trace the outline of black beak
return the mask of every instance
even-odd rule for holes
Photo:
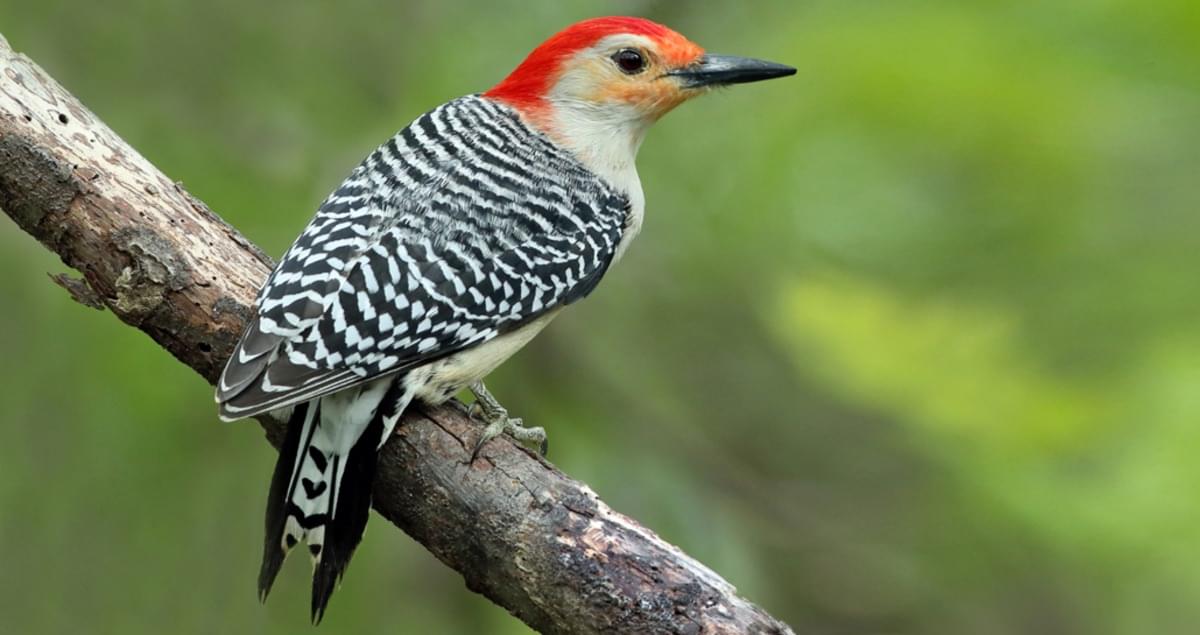
[[[796,74],[796,69],[782,64],[756,59],[732,56],[705,54],[699,62],[688,67],[668,72],[670,76],[679,77],[684,88],[695,88],[753,82],[792,75]]]

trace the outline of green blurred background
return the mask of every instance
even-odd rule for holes
[[[497,82],[542,38],[578,18],[615,13],[651,16],[718,52],[758,56],[796,65],[798,77],[732,89],[680,108],[655,127],[639,160],[649,208],[643,236],[603,285],[494,376],[492,388],[511,409],[551,432],[553,462],[729,579],[741,592],[805,633],[1195,633],[1200,626],[1200,69],[1200,5],[1193,0],[1069,0],[1017,3],[898,0],[729,3],[611,2],[448,4],[122,0],[102,3],[0,0],[0,32],[63,83],[136,148],[275,256],[281,254],[320,200],[367,152],[426,108]],[[274,455],[254,423],[219,424],[207,385],[137,331],[74,303],[45,277],[63,265],[5,218],[0,218],[0,586],[0,631],[7,633],[307,633],[308,564],[292,558],[265,609],[254,596],[263,503]],[[376,518],[325,621],[323,632],[528,632],[406,537]]]

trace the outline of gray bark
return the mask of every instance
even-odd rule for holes
[[[503,439],[489,444],[475,464],[464,463],[480,428],[451,406],[410,413],[383,450],[374,495],[375,510],[464,576],[468,589],[484,595],[534,628],[546,633],[791,633],[789,627],[739,596],[727,581],[638,523],[610,509],[584,484],[569,478],[552,465]],[[15,53],[0,36],[0,209],[83,277],[53,276],[78,302],[108,310],[124,322],[142,330],[183,363],[213,383],[239,335],[257,289],[271,267],[271,260],[208,208],[148,162],[27,57]],[[260,422],[273,444],[281,439],[280,423],[265,417]]]

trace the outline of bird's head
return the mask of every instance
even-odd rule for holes
[[[683,102],[716,86],[763,80],[795,74],[793,67],[747,58],[706,54],[704,49],[673,30],[646,19],[626,17],[602,17],[576,23],[554,35],[535,49],[510,75],[484,95],[515,107],[527,119],[552,137],[584,153],[592,152],[603,137],[630,150],[630,161],[650,124]]]

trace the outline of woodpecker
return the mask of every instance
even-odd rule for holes
[[[714,87],[793,75],[796,69],[772,62],[711,54],[665,26],[641,18],[603,17],[575,23],[544,41],[510,74],[490,90],[452,100],[424,114],[375,150],[331,193],[267,279],[257,297],[254,312],[219,381],[216,394],[221,419],[232,420],[267,413],[288,423],[270,486],[258,590],[264,601],[289,550],[303,541],[313,559],[312,620],[318,623],[363,534],[370,506],[377,454],[412,401],[438,405],[468,387],[477,398],[472,413],[487,424],[474,452],[501,432],[545,450],[545,432],[510,418],[481,380],[528,342],[567,306],[590,294],[612,264],[620,259],[643,223],[644,199],[634,159],[650,125],[683,102]]]

